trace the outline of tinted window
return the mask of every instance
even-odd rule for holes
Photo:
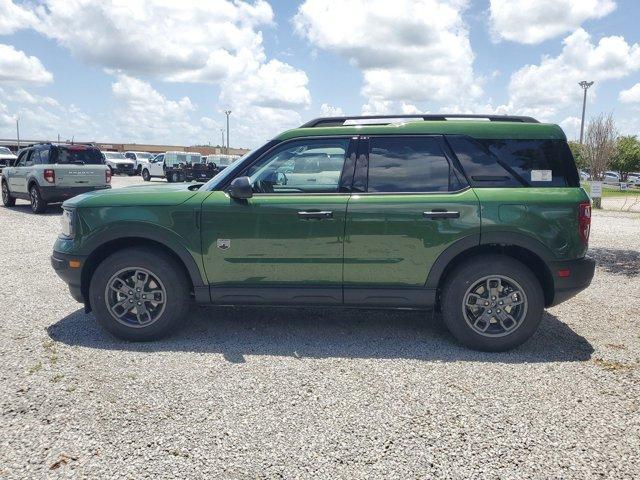
[[[562,140],[526,139],[475,139],[459,136],[452,136],[447,139],[468,176],[474,182],[474,186],[519,186],[552,187],[579,186],[579,181],[577,172],[572,155],[566,142]]]
[[[56,163],[61,164],[92,164],[92,165],[104,163],[104,159],[100,151],[95,148],[89,148],[82,146],[70,146],[68,147],[57,147],[57,152]]]
[[[513,169],[514,173],[521,177],[533,186],[552,186],[556,187],[571,186],[579,186],[577,172],[569,147],[565,141],[557,140],[502,140],[480,140],[497,158]]]
[[[426,192],[453,191],[461,189],[463,185],[444,154],[436,137],[371,137],[370,142],[368,192]]]
[[[44,148],[38,152],[39,154],[39,161],[36,163],[43,164],[48,164],[49,162],[49,148]]]
[[[290,142],[263,157],[246,171],[245,175],[249,176],[255,192],[260,193],[333,193],[338,192],[339,181],[350,139],[314,139],[309,140]]]

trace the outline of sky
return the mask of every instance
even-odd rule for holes
[[[256,147],[279,133],[319,116],[337,115],[437,113],[520,114],[561,125],[570,139],[578,138],[582,103],[581,79],[595,82],[588,92],[587,119],[601,113],[612,113],[621,134],[640,134],[640,37],[637,28],[640,6],[637,0],[239,0],[54,0],[26,1],[0,0],[0,138],[15,138],[18,118],[22,138],[43,140],[60,138],[84,141],[174,144],[219,144],[226,125],[224,111],[230,109],[230,142],[232,147]]]

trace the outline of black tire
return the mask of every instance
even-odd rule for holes
[[[2,194],[2,201],[4,206],[7,207],[14,207],[15,205],[16,200],[15,198],[11,196],[8,186],[7,182],[4,180],[2,180],[2,186],[1,184]]]
[[[156,252],[147,248],[128,248],[117,252],[106,258],[96,269],[91,280],[89,292],[89,299],[97,321],[104,328],[118,338],[130,341],[149,341],[158,339],[166,336],[178,327],[186,322],[191,303],[189,283],[183,270],[179,264],[166,254]],[[111,312],[108,305],[110,298],[105,299],[106,291],[111,279],[119,272],[123,270],[134,270],[140,268],[145,269],[158,279],[165,292],[164,307],[156,319],[147,325],[134,327],[135,321],[127,322],[127,316],[138,316],[130,312],[119,322]],[[125,297],[121,297],[114,302],[120,302]]]
[[[29,188],[29,194],[32,212],[37,214],[45,212],[47,208],[47,202],[43,200],[38,186],[34,182]]]
[[[143,169],[142,172],[142,177],[144,181],[150,181],[151,177],[148,170],[147,169]]]
[[[452,271],[446,278],[441,295],[441,307],[444,323],[456,339],[466,346],[476,350],[496,352],[508,350],[522,344],[532,336],[538,327],[544,310],[544,294],[539,281],[530,269],[520,262],[510,257],[502,255],[485,255],[472,258]],[[500,299],[510,300],[509,291],[515,292],[521,289],[524,294],[521,298],[521,306],[511,307],[509,312],[500,306]],[[486,283],[489,287],[498,285],[502,288],[505,296],[497,295],[497,299],[481,285],[491,276],[501,277],[504,284],[491,280],[492,284]],[[484,296],[486,290],[488,306],[483,297],[481,307],[466,308],[465,304],[478,301]],[[488,321],[481,321],[474,327],[471,322],[480,317],[483,312],[488,312],[487,318],[496,314]],[[497,318],[498,312],[507,313],[518,322],[508,320],[503,323]],[[487,328],[485,333],[478,332],[483,327]],[[478,290],[472,290],[476,285],[480,286]],[[505,324],[514,330],[503,328]],[[520,295],[516,294],[513,298],[517,299]],[[479,290],[482,295],[475,295]],[[512,289],[513,284],[519,288]]]
[[[134,175],[140,175],[141,173],[142,168],[141,165],[137,165],[135,171]]]

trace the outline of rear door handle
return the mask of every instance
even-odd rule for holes
[[[456,218],[460,218],[460,211],[434,210],[431,211],[427,211],[423,212],[423,217],[427,219],[439,219]]]
[[[305,220],[317,219],[319,220],[333,218],[333,211],[298,211],[298,218]]]

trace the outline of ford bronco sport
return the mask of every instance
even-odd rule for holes
[[[234,305],[238,304],[349,306],[372,308],[438,308],[450,332],[462,343],[476,349],[499,351],[513,348],[528,339],[538,327],[544,308],[563,302],[590,284],[595,263],[586,256],[590,225],[590,201],[582,187],[564,133],[557,125],[542,124],[529,117],[430,115],[395,118],[347,117],[321,118],[284,133],[239,160],[205,184],[134,187],[82,195],[64,203],[63,230],[55,245],[51,264],[69,285],[71,293],[112,334],[132,341],[159,338],[184,321],[191,300],[201,304]]]
[[[111,187],[111,171],[106,165],[102,154],[97,147],[82,145],[51,144],[39,144],[21,150],[13,166],[3,169],[1,184],[3,205],[7,207],[13,207],[17,198],[29,200],[33,213],[41,213],[46,210],[48,203],[58,203],[82,193]]]

